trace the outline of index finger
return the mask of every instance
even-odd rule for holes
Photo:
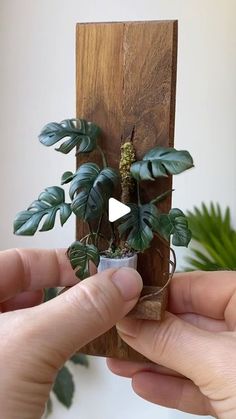
[[[20,292],[27,291],[33,291],[48,287],[71,286],[78,282],[78,278],[76,278],[66,254],[66,249],[11,249],[0,252],[0,303],[7,300]]]
[[[175,274],[170,284],[169,311],[176,314],[181,313],[194,313],[199,314],[216,319],[224,319],[225,315],[226,309],[236,290],[236,272],[232,271],[223,271],[211,272],[195,271]]]

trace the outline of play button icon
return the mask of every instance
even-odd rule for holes
[[[109,200],[108,207],[108,213],[109,221],[112,222],[113,222],[124,216],[130,212],[131,211],[130,207],[122,203],[114,198],[110,198]]]

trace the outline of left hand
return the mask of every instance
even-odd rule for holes
[[[111,269],[95,275],[79,283],[73,272],[65,253],[65,249],[55,250],[25,249],[13,249],[0,252],[0,395],[1,417],[5,419],[38,419],[42,416],[49,393],[58,371],[70,356],[87,343],[105,332],[130,311],[136,303],[142,288],[141,276],[134,270],[129,268]],[[74,286],[51,301],[41,304],[43,300],[43,288],[58,287],[62,286]]]

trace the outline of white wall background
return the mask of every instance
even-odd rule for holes
[[[220,202],[223,207],[229,205],[236,223],[235,175],[236,135],[236,28],[235,24],[236,0],[136,0],[86,0],[0,0],[0,99],[1,103],[0,122],[1,131],[0,150],[1,205],[0,216],[0,249],[15,247],[67,247],[74,238],[74,221],[68,222],[63,229],[58,228],[52,232],[39,234],[33,238],[15,237],[12,233],[12,221],[15,214],[33,200],[44,187],[58,183],[61,175],[66,170],[73,170],[74,162],[73,155],[66,157],[38,144],[37,135],[44,124],[53,120],[58,121],[75,115],[75,22],[165,19],[179,19],[179,41],[176,128],[176,148],[188,148],[194,157],[196,169],[178,177],[175,182],[174,204],[184,210],[211,200]],[[92,358],[89,371],[78,366],[76,377],[78,389],[73,408],[68,412],[56,404],[52,419],[94,419],[119,419],[190,418],[191,416],[157,407],[142,400],[132,393],[128,380],[113,376],[106,370],[103,360]],[[179,265],[183,264],[183,252],[178,251]]]

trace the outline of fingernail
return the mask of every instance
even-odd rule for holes
[[[123,334],[130,337],[134,337],[133,338],[137,337],[139,328],[140,326],[140,320],[138,320],[126,317],[118,322],[116,325],[117,330],[119,334]]]
[[[142,289],[143,283],[142,284],[142,279],[138,272],[132,268],[124,267],[119,269],[112,275],[112,281],[116,286],[119,290],[122,295],[123,299],[126,301],[132,300],[138,297]]]

